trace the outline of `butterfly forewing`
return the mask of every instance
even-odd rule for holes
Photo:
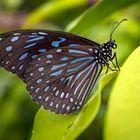
[[[83,105],[89,95],[90,91],[102,69],[102,64],[98,63],[96,58],[94,55],[96,49],[96,54],[97,52],[99,44],[82,37],[68,33],[54,31],[44,30],[18,30],[0,34],[0,66],[11,72],[16,74],[27,84],[27,88],[31,95],[34,101],[40,104],[45,108],[54,112],[62,114],[68,114],[76,111],[80,109]]]
[[[102,67],[100,64],[98,64],[92,55],[95,51],[92,46],[81,46],[77,46],[69,47],[69,46],[61,48],[51,50],[38,56],[38,58],[34,59],[31,63],[26,71],[26,78],[25,80],[27,84],[27,88],[31,95],[34,101],[35,101],[40,104],[45,108],[54,112],[62,114],[68,114],[76,111],[80,109],[83,105],[89,93],[97,78],[101,71]]]
[[[74,35],[67,33],[53,31],[43,30],[21,30],[17,31],[14,31],[5,33],[0,35],[0,66],[4,68],[13,73],[15,73],[21,78],[24,80],[25,71],[31,61],[35,58],[40,54],[48,51],[55,48],[67,46],[83,45],[88,45],[97,46],[98,44],[84,38]]]

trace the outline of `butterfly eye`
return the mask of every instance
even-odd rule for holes
[[[115,40],[110,40],[109,43],[111,48],[116,49],[117,47],[116,42],[115,44]]]
[[[117,45],[115,44],[113,44],[112,48],[115,49],[117,48]]]

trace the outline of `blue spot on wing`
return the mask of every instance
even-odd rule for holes
[[[11,51],[13,48],[13,46],[8,46],[7,48],[6,46],[6,51]]]
[[[60,80],[62,81],[66,78],[62,78]]]
[[[26,58],[28,54],[28,52],[23,54],[19,57],[19,60],[22,60]]]
[[[67,38],[64,38],[60,37],[59,39],[61,40],[57,41],[52,41],[51,45],[54,47],[59,47],[60,43],[64,42],[66,39]]]
[[[62,57],[64,58],[60,58],[60,60],[65,61],[70,59],[67,57]]]
[[[39,49],[38,52],[42,53],[48,51],[45,49]]]
[[[32,57],[30,58],[34,59],[38,57],[38,55],[32,55]]]
[[[19,36],[16,36],[12,38],[11,41],[12,42],[14,42],[18,40],[19,38]]]
[[[45,87],[44,91],[47,92],[49,88],[49,86]]]

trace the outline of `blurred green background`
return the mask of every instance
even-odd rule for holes
[[[125,2],[120,0],[116,1],[110,0],[99,1],[99,0],[36,0],[0,0],[0,33],[5,32],[10,30],[19,29],[32,28],[45,29],[52,29],[71,32],[88,38],[97,42],[101,44],[108,41],[112,26],[114,21],[118,21],[124,18],[128,18],[128,21],[122,24],[116,31],[113,36],[116,41],[118,45],[117,51],[118,61],[121,66],[131,52],[140,44],[140,5],[139,0],[126,0]],[[29,140],[32,134],[32,130],[34,118],[39,106],[34,103],[31,99],[26,90],[25,85],[18,77],[6,71],[1,68],[0,71],[0,140]],[[79,136],[78,140],[92,140],[94,139],[103,140],[102,131],[103,127],[104,115],[107,109],[106,104],[108,98],[107,94],[102,94],[102,104],[101,108],[92,124]],[[103,92],[109,92],[111,89],[113,84],[113,80],[104,90]]]

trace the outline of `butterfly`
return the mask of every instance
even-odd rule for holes
[[[0,66],[9,71],[15,74],[21,78],[26,84],[27,89],[29,92],[33,100],[34,101],[41,105],[46,109],[59,114],[67,114],[75,112],[81,109],[85,103],[96,81],[102,70],[103,66],[107,66],[107,70],[109,69],[113,70],[109,65],[110,60],[119,70],[119,67],[117,61],[116,52],[112,53],[112,49],[116,49],[117,45],[113,39],[112,41],[112,35],[115,30],[122,21],[127,20],[123,18],[112,31],[110,37],[109,41],[101,45],[95,42],[80,36],[68,33],[56,31],[35,29],[27,30],[19,30],[7,32],[0,35]],[[116,66],[112,61],[114,58],[116,61]]]

